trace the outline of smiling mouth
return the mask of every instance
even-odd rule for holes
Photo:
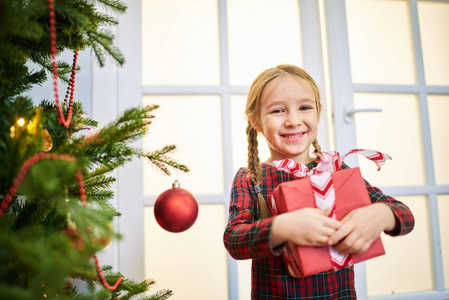
[[[292,139],[298,139],[302,137],[305,133],[304,132],[302,133],[286,134],[282,134],[281,136],[285,138]]]

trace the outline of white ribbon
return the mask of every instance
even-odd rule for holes
[[[332,178],[331,172],[327,171],[314,175],[310,176],[310,178],[314,195],[316,207],[324,210],[332,207],[329,217],[336,219],[335,200],[335,191],[333,183]],[[332,263],[333,263],[334,269],[338,269],[353,265],[353,263],[350,255],[343,255],[339,253],[329,246],[328,248]]]
[[[320,173],[327,171],[334,172],[340,170],[343,164],[344,159],[350,154],[354,153],[362,155],[366,157],[370,160],[374,162],[378,166],[378,170],[380,170],[381,166],[385,164],[386,161],[392,159],[388,154],[382,153],[374,150],[366,149],[352,149],[343,156],[341,156],[337,151],[323,152],[323,155],[317,154],[320,159],[320,163],[314,168],[310,170],[308,168],[305,164],[300,164],[295,161],[291,159],[277,160],[272,162],[277,169],[290,173],[297,177],[308,177],[315,174]]]

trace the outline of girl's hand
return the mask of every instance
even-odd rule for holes
[[[376,203],[371,205],[356,209],[342,219],[340,228],[329,238],[329,245],[334,247],[335,250],[342,254],[361,254],[368,250],[371,245],[380,235],[382,231],[390,231],[394,229],[396,220],[394,215],[390,208],[386,205],[381,203]]]
[[[336,233],[336,231],[340,226],[341,223],[327,216],[330,214],[330,209],[326,210],[322,210],[317,208],[304,208],[291,212],[282,214],[274,217],[272,228],[271,246],[274,248],[279,245],[287,241],[290,241],[298,245],[305,246],[327,246],[329,243],[329,237]]]

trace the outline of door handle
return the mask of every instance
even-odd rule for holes
[[[352,108],[348,106],[345,106],[344,111],[345,117],[344,115],[345,122],[349,124],[350,123],[353,121],[353,116],[355,113],[368,112],[382,112],[382,109],[375,108],[357,109]]]

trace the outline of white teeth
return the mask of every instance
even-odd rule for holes
[[[302,136],[303,134],[304,133],[300,133],[296,134],[284,134],[283,136],[287,138],[298,138]]]

